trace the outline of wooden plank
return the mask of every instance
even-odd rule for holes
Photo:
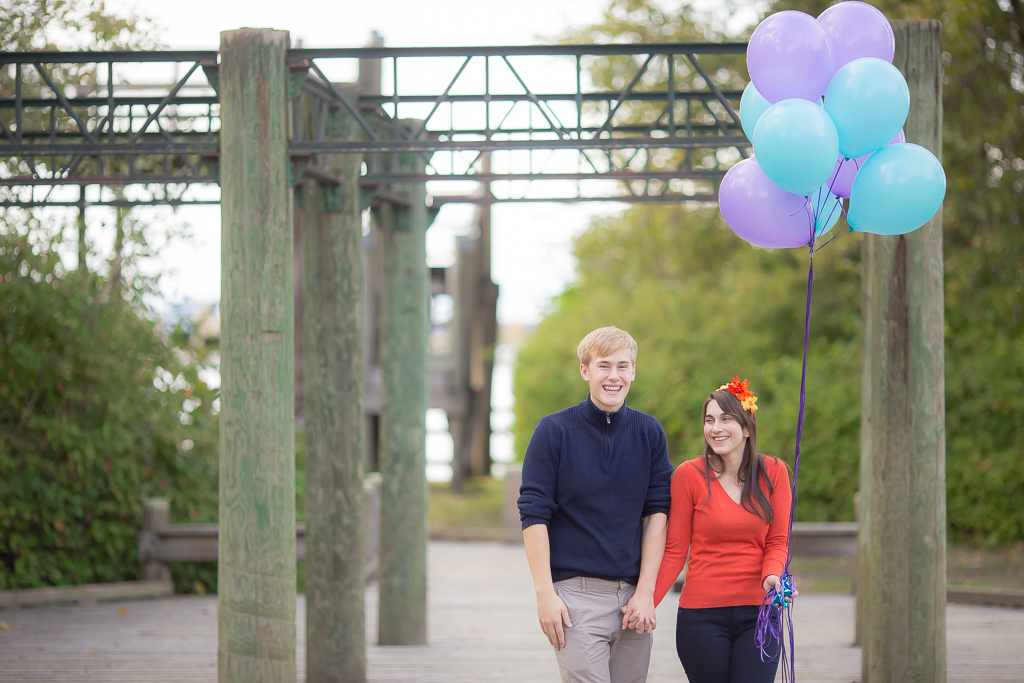
[[[367,649],[367,683],[523,683],[559,683],[556,661],[538,626],[532,582],[522,544],[435,542],[429,543],[428,642],[425,646],[397,647],[370,644]],[[217,600],[211,596],[178,596],[151,601],[0,610],[0,683],[66,683],[84,681],[111,683],[217,683]],[[953,604],[948,606],[948,681],[952,683],[1019,683],[1024,666],[1024,609]],[[801,594],[794,609],[797,680],[801,683],[849,683],[860,679],[861,648],[853,646],[854,599],[849,595]],[[681,683],[686,680],[675,653],[674,626],[678,594],[669,594],[660,606],[648,683]],[[296,604],[297,680],[305,681],[305,597],[299,596]],[[373,633],[378,621],[378,599],[375,585],[366,590],[366,630]]]
[[[857,539],[858,527],[857,523],[849,522],[819,523],[813,522],[794,522],[791,537],[792,554],[796,556],[823,556],[840,557],[845,556],[852,557],[857,554]]]
[[[950,586],[947,590],[947,602],[981,605],[998,605],[1018,607],[1024,607],[1024,590],[1018,590],[995,587],[984,587]]]
[[[35,606],[59,603],[76,603],[101,602],[166,597],[174,594],[173,583],[169,580],[149,580],[53,587],[46,587],[16,590],[0,591],[0,608]]]
[[[430,526],[430,540],[462,541],[476,541],[510,543],[523,543],[522,531],[517,528],[482,528],[450,527]]]

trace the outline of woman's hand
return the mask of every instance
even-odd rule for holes
[[[777,575],[768,575],[764,580],[762,586],[765,591],[774,590],[779,594],[783,594],[784,588],[782,581]],[[785,601],[788,603],[792,603],[794,598],[798,596],[799,594],[794,585],[790,586],[791,592],[791,596],[784,596]]]

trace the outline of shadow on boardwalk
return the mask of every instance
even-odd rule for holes
[[[431,542],[429,556],[429,645],[421,647],[369,647],[368,674],[370,683],[559,682],[554,656],[537,626],[532,585],[522,546],[511,544]],[[208,683],[216,682],[216,598],[184,596],[151,601],[1,610],[0,619],[8,628],[0,630],[0,683],[58,683],[69,681]],[[948,681],[952,683],[1019,682],[1024,668],[1024,610],[1002,608],[949,605]],[[852,647],[854,600],[848,595],[804,595],[799,599],[795,615],[797,634],[797,680],[803,683],[833,681],[849,683],[860,680],[860,650]],[[680,683],[685,680],[674,651],[675,596],[671,594],[658,609],[659,621],[649,683]],[[298,681],[304,681],[304,600],[298,602]],[[367,641],[376,641],[376,586],[367,591]]]

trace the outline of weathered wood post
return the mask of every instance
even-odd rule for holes
[[[491,205],[482,205],[477,208],[475,221],[480,232],[477,254],[477,279],[473,284],[473,289],[476,293],[476,303],[472,325],[472,349],[470,381],[471,395],[469,408],[471,427],[471,476],[490,476],[492,463],[490,448],[491,430],[491,396],[495,346],[497,342],[497,329],[496,308],[498,296],[498,286],[492,281],[491,256]],[[490,171],[489,156],[484,163],[485,173]],[[491,194],[488,187],[485,194]]]
[[[425,415],[428,404],[428,356],[427,351],[429,288],[425,241],[426,222],[425,185],[421,183],[398,185],[396,190],[410,199],[408,207],[385,202],[382,221],[384,271],[383,276],[380,330],[382,375],[380,433],[380,470],[383,475],[380,553],[379,645],[426,644],[426,586],[427,486],[425,476]],[[399,165],[401,171],[422,173],[425,165],[417,155],[402,153]]]
[[[942,212],[923,227],[899,237],[863,235],[863,325],[864,346],[858,599],[861,603],[862,680],[866,683],[885,681],[925,681],[939,683],[946,681],[946,546]],[[905,127],[907,140],[926,147],[941,158],[942,134],[940,22],[932,20],[895,22],[896,64],[906,76],[911,92],[910,116]]]
[[[287,32],[264,29],[245,29],[221,33],[220,103],[221,107],[220,158],[222,201],[221,385],[218,586],[218,668],[220,683],[295,682],[296,538],[295,534],[292,223],[287,146]]]
[[[490,447],[491,390],[497,330],[496,309],[499,287],[491,281],[491,203],[477,205],[473,221],[478,235],[456,238],[456,264],[448,270],[449,288],[454,300],[454,313],[452,323],[454,366],[454,383],[460,393],[458,404],[465,412],[448,415],[454,446],[452,487],[458,489],[467,477],[490,475],[492,462]],[[488,175],[491,171],[490,154],[482,154],[481,172]],[[478,195],[485,198],[493,198],[489,184],[482,182]]]
[[[458,410],[449,414],[449,421],[454,443],[453,473],[452,486],[457,489],[469,477],[490,476],[492,462],[490,451],[490,423],[493,356],[497,336],[496,309],[498,286],[491,281],[490,256],[490,206],[477,208],[474,223],[480,233],[479,237],[464,236],[456,238],[456,257],[449,278],[455,308],[452,323],[454,366],[454,383],[459,393]]]
[[[306,514],[306,661],[308,683],[361,683],[366,680],[366,652],[364,607],[366,562],[365,555],[363,351],[363,263],[359,181],[361,155],[327,155],[322,165],[338,182],[304,181],[304,279],[303,283],[305,355]],[[328,139],[355,139],[358,131],[350,115],[337,108],[328,115],[327,132]]]
[[[380,295],[383,266],[381,256],[381,243],[379,226],[380,210],[376,214],[377,220],[371,221],[371,229],[364,243],[364,363],[368,372],[373,373],[380,365],[379,323],[380,319]],[[364,462],[369,469],[379,471],[379,428],[380,422],[379,407],[368,407],[365,422],[365,453]],[[358,75],[358,92],[363,96],[381,95],[381,59],[359,59]],[[384,155],[378,153],[364,156],[369,172],[375,172]],[[376,31],[372,31],[367,47],[384,47],[383,38]]]
[[[143,500],[143,521],[139,540],[140,556],[143,555],[143,550],[149,551],[156,546],[158,533],[169,524],[169,502],[166,498],[156,497],[150,497]],[[146,552],[146,558],[142,563],[142,579],[148,581],[165,581],[170,582],[172,578],[169,563],[152,559],[151,552]]]

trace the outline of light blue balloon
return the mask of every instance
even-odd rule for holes
[[[770,106],[762,115],[755,128],[753,139],[754,153],[764,174],[774,183],[788,192],[806,197],[818,189],[827,179],[833,170],[839,150],[839,140],[836,128],[826,111],[812,101],[794,98],[780,101]]]
[[[905,143],[884,147],[869,157],[857,174],[851,189],[850,205],[847,220],[853,230],[883,235],[899,235],[915,230],[929,221],[941,207],[946,189],[946,179],[941,163],[930,151],[916,144]]]
[[[901,72],[889,62],[875,57],[865,57],[852,60],[837,71],[830,82],[825,95],[825,109],[831,117],[839,134],[840,152],[848,159],[856,158],[882,148],[897,134],[907,120],[910,104],[909,88]]]
[[[819,187],[817,191],[810,196],[811,205],[815,218],[815,237],[820,237],[830,231],[836,224],[843,213],[840,198],[829,191],[827,183]]]
[[[757,90],[753,83],[749,82],[745,88],[741,97],[740,104],[740,119],[743,131],[749,140],[753,140],[753,132],[758,121],[770,104]]]

